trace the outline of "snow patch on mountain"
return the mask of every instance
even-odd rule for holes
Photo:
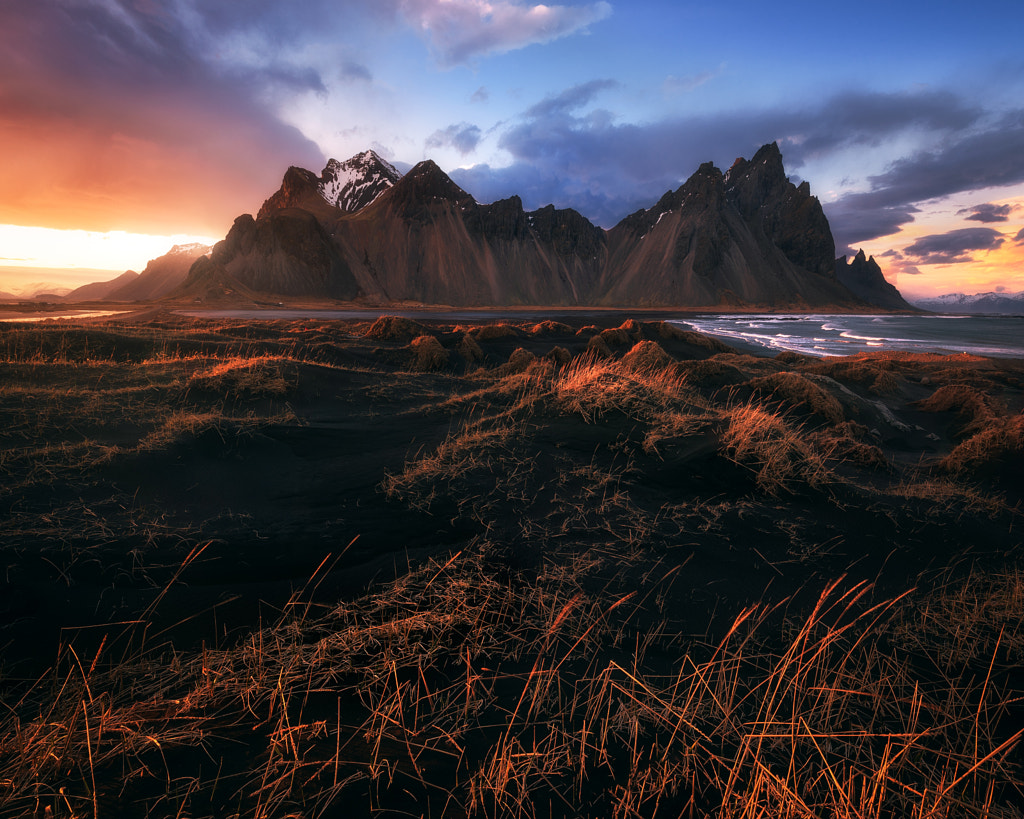
[[[355,212],[364,208],[397,183],[401,176],[397,169],[370,149],[343,162],[330,158],[322,174],[319,186],[320,193],[327,202],[346,212]]]

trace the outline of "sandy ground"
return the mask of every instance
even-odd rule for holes
[[[470,326],[428,319],[330,322],[202,320],[154,312],[79,323],[0,326],[0,521],[0,645],[4,681],[12,693],[64,666],[69,646],[84,668],[170,650],[185,656],[239,644],[282,615],[301,590],[308,606],[329,608],[470,558],[482,576],[506,589],[549,589],[553,567],[571,571],[574,595],[631,611],[615,643],[666,640],[654,668],[673,667],[673,652],[688,639],[715,646],[752,605],[794,617],[810,611],[834,581],[869,606],[910,593],[920,600],[977,577],[1016,576],[1020,566],[1024,362],[879,354],[827,361],[796,356],[758,357],[645,316],[563,314],[542,322],[503,320]],[[354,797],[374,809],[446,804],[396,787],[391,797],[355,784]],[[55,795],[72,774],[52,772],[48,790],[36,781],[33,804],[66,811]],[[482,811],[455,784],[446,783],[451,816]],[[617,773],[593,782],[595,793],[614,794]],[[593,795],[586,811],[609,810],[611,796]],[[1011,692],[1021,681],[1007,670],[999,684]],[[144,787],[131,805],[154,809]],[[201,803],[216,815],[217,796]]]

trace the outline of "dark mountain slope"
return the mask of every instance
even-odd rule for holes
[[[403,177],[371,151],[341,163],[331,160],[321,175],[290,167],[279,191],[266,201],[255,219],[241,216],[207,263],[197,264],[189,277],[224,277],[254,291],[293,297],[357,300],[375,304],[408,302],[457,306],[578,305],[669,307],[747,306],[768,309],[868,309],[865,298],[881,297],[880,307],[901,303],[878,285],[857,296],[837,277],[834,242],[826,217],[806,182],[796,187],[786,177],[779,148],[774,143],[762,147],[751,160],[738,159],[726,175],[707,162],[678,189],[667,193],[652,208],[634,213],[606,232],[573,211],[547,207],[527,213],[516,196],[486,205],[479,204],[430,160],[419,163]]]
[[[886,281],[879,266],[873,257],[866,258],[863,250],[860,250],[848,265],[846,255],[835,261],[836,277],[857,297],[869,303],[886,309],[913,311],[917,309],[903,299],[896,287]]]
[[[283,208],[257,220],[247,214],[236,219],[226,239],[216,245],[209,258],[200,259],[189,272],[186,290],[202,288],[202,280],[221,281],[226,277],[247,289],[268,294],[296,297],[311,296],[344,300],[353,300],[365,295],[330,236],[312,213],[301,208]],[[175,293],[176,298],[187,294]]]
[[[175,246],[166,254],[150,261],[142,272],[135,278],[109,292],[105,299],[116,301],[144,301],[161,298],[172,292],[185,281],[191,267],[197,259],[201,258],[212,249],[207,246],[196,244]]]
[[[598,289],[600,303],[608,305],[673,306],[725,306],[743,304],[771,308],[821,306],[857,307],[859,301],[835,279],[834,241],[825,216],[806,183],[798,188],[787,180],[776,144],[763,147],[750,162],[739,159],[725,176],[711,163],[705,163],[675,192],[667,192],[651,210],[634,212],[608,232],[609,260]]]
[[[583,303],[589,296],[603,258],[603,233],[573,211],[555,211],[552,207],[528,215],[517,196],[482,206],[453,182],[436,164],[429,160],[416,165],[396,185],[363,211],[337,221],[335,237],[361,282],[377,282],[387,300],[458,305],[567,305]]]

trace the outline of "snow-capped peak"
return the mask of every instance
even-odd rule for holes
[[[328,162],[321,176],[319,187],[320,193],[327,202],[347,212],[355,212],[369,205],[401,178],[401,174],[389,163],[384,160],[372,150],[367,150],[343,162],[332,158]]]
[[[175,245],[168,251],[168,255],[173,254],[202,255],[207,254],[213,247],[199,243],[187,243]]]

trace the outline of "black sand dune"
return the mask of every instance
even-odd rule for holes
[[[1023,800],[1020,765],[1024,580],[1020,562],[1024,363],[967,357],[877,354],[844,359],[751,356],[695,333],[625,316],[469,325],[395,319],[366,322],[191,320],[159,312],[119,321],[0,326],[0,558],[0,815],[52,816],[740,816],[1012,816]]]

